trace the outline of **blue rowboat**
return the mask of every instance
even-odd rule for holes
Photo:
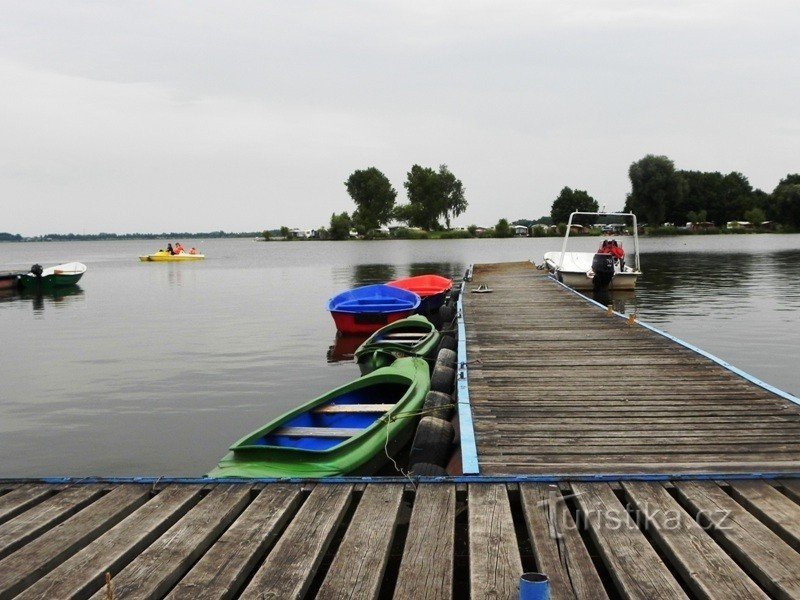
[[[331,313],[339,331],[346,334],[371,334],[387,324],[411,315],[419,307],[421,300],[417,294],[402,289],[384,285],[370,285],[352,289],[338,294],[328,301],[327,308]]]

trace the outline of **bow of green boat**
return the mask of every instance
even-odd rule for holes
[[[318,478],[356,473],[363,474],[376,471],[387,459],[386,452],[400,448],[412,433],[417,413],[421,408],[430,385],[429,367],[424,360],[414,357],[400,358],[390,365],[333,390],[281,416],[236,442],[208,477],[265,478]]]
[[[354,354],[355,359],[363,375],[377,369],[390,365],[397,359],[403,357],[416,357],[425,359],[431,357],[438,346],[441,337],[435,326],[425,316],[413,315],[413,316],[390,323],[373,334],[361,344]]]

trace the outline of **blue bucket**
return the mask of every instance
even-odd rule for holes
[[[519,600],[550,600],[550,590],[549,581],[546,575],[534,572],[529,572],[522,575],[520,579],[519,590]]]

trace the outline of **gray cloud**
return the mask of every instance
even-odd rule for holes
[[[217,229],[240,230],[282,225],[314,226],[325,223],[331,212],[352,208],[342,183],[351,170],[373,164],[385,171],[400,191],[406,171],[414,162],[434,166],[445,162],[466,184],[470,208],[460,223],[493,223],[498,217],[533,217],[547,213],[552,200],[564,184],[586,189],[610,208],[620,207],[628,188],[627,165],[648,152],[666,153],[682,168],[744,171],[754,185],[770,190],[784,173],[798,170],[800,18],[793,2],[643,2],[602,0],[579,2],[449,2],[435,3],[382,2],[2,3],[0,22],[0,202],[3,208],[0,229],[25,233]]]

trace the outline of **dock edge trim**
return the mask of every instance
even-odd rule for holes
[[[472,279],[473,264],[470,264],[460,285],[460,291],[457,303],[457,352],[456,390],[456,400],[458,411],[459,434],[462,464],[462,474],[467,475],[479,475],[479,466],[473,421],[469,395],[467,345],[463,300],[467,282]]]
[[[707,358],[740,377],[756,385],[769,392],[800,406],[800,398],[769,384],[716,356],[688,342],[674,336],[652,325],[637,319],[636,323],[641,326],[682,346],[698,354]],[[549,275],[548,279],[591,304],[605,311],[607,307],[573,289]],[[627,315],[613,310],[614,316],[627,319]]]

